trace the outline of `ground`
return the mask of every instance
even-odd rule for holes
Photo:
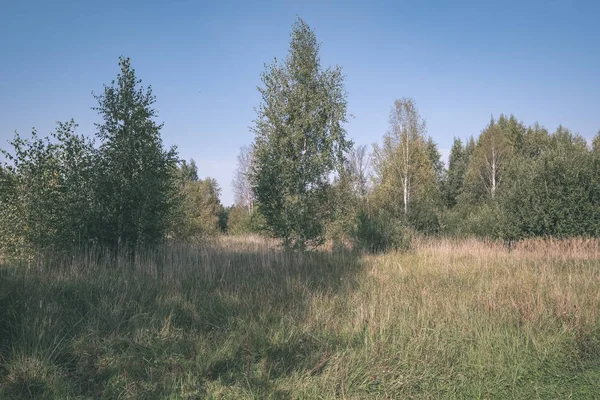
[[[13,263],[0,268],[0,398],[64,399],[331,398],[594,398],[600,391],[600,241],[586,240],[521,242],[509,250],[500,244],[471,240],[419,240],[409,252],[374,255],[322,251],[306,253],[285,252],[263,238],[224,238],[198,247],[166,246],[142,254],[133,267],[117,260],[99,263],[92,251],[46,269]]]

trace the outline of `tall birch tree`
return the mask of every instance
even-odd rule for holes
[[[255,138],[253,149],[255,160],[252,169],[252,184],[259,210],[265,218],[268,229],[273,236],[283,239],[285,245],[300,248],[310,245],[317,245],[323,242],[325,223],[329,217],[328,196],[332,177],[342,169],[346,153],[352,148],[352,142],[346,138],[346,132],[343,125],[346,121],[346,92],[340,66],[322,70],[319,55],[320,46],[314,33],[305,21],[298,19],[292,30],[289,53],[284,62],[275,62],[267,66],[262,76],[262,85],[259,89],[262,98],[254,128]]]
[[[376,185],[376,196],[382,204],[387,204],[393,214],[408,216],[413,202],[417,199],[422,198],[430,190],[436,187],[436,173],[432,162],[430,158],[425,135],[425,123],[419,113],[414,100],[407,98],[396,100],[390,114],[390,128],[384,137],[382,146],[374,145],[374,169]]]

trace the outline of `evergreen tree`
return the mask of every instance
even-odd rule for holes
[[[346,132],[342,125],[346,122],[346,96],[340,67],[322,70],[320,65],[319,48],[315,34],[302,19],[298,19],[293,28],[288,56],[283,63],[275,62],[267,67],[262,76],[263,87],[259,88],[262,98],[253,130],[256,135],[253,148],[254,159],[252,183],[258,206],[272,235],[283,239],[285,245],[300,248],[321,243],[324,239],[324,222],[328,220],[329,209],[327,205],[331,174],[341,169],[346,153],[353,145],[346,137]]]
[[[434,142],[432,137],[429,137],[426,142],[427,149],[429,158],[434,170],[437,184],[438,190],[441,190],[443,183],[445,171],[443,162],[439,151],[436,143]]]
[[[182,159],[179,170],[181,177],[184,181],[189,182],[194,182],[199,180],[198,173],[198,169],[196,163],[194,159],[190,159],[189,163]]]
[[[473,136],[470,136],[468,140],[466,141],[465,146],[465,151],[464,151],[466,158],[470,160],[470,158],[473,154],[476,146],[476,142]]]
[[[450,152],[448,166],[444,188],[444,199],[446,207],[453,208],[457,203],[457,201],[463,190],[463,183],[469,160],[466,148],[463,146],[462,142],[459,138],[455,138]]]
[[[517,120],[515,116],[511,114],[510,117],[507,117],[503,114],[501,114],[497,122],[498,127],[502,133],[506,140],[507,145],[517,153],[521,153],[523,149],[524,145],[524,141],[526,133],[526,128],[523,123]]]

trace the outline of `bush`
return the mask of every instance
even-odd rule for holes
[[[425,200],[426,201],[421,201],[415,202],[410,206],[408,214],[408,221],[411,227],[416,231],[425,234],[434,234],[439,232],[440,225],[438,208],[434,202]]]
[[[595,160],[592,154],[585,149],[579,150],[573,145],[567,144],[558,149],[548,150],[535,160],[523,160],[513,166],[510,179],[507,183],[507,189],[500,200],[508,220],[506,236],[511,239],[550,236],[560,238],[587,236],[597,237],[600,233],[600,174],[600,160]]]
[[[227,233],[231,235],[241,235],[253,233],[261,233],[264,228],[264,219],[260,213],[256,209],[250,214],[245,207],[232,206],[228,211],[227,226]]]
[[[463,204],[445,212],[442,217],[443,233],[451,236],[462,237],[483,237],[497,238],[504,237],[507,226],[506,216],[504,215],[500,206],[497,202],[489,201],[482,204]]]
[[[382,210],[369,214],[365,212],[360,212],[357,217],[356,229],[354,233],[354,238],[355,246],[362,250],[375,253],[390,250],[396,250],[405,251],[410,249],[412,238],[412,231],[401,221],[394,218],[388,213]]]

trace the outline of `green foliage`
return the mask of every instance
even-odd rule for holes
[[[251,213],[245,207],[237,206],[231,206],[227,212],[228,216],[227,221],[227,233],[231,235],[259,234],[263,232],[265,228],[265,220],[255,208]]]
[[[600,166],[598,157],[588,150],[585,140],[560,126],[557,131],[549,138],[548,145],[536,158],[520,158],[511,165],[509,186],[502,199],[503,209],[508,222],[504,234],[510,238],[540,236],[567,237],[578,236],[598,236],[600,232]]]
[[[480,204],[464,203],[459,203],[453,208],[442,214],[441,223],[444,234],[458,237],[501,238],[505,237],[505,230],[507,226],[506,216],[503,209],[497,201],[489,200]]]
[[[95,164],[97,155],[91,142],[82,136],[75,134],[76,124],[72,121],[58,124],[56,131],[46,138],[40,138],[34,129],[31,138],[23,138],[17,134],[11,143],[15,153],[3,152],[8,161],[1,175],[2,196],[0,200],[0,243],[5,252],[12,254],[24,254],[51,250],[56,251],[65,251],[85,243],[93,238],[93,208],[94,190],[93,183],[96,176]]]
[[[273,236],[283,239],[285,245],[302,248],[308,245],[317,245],[323,242],[325,222],[328,218],[327,196],[329,192],[331,174],[341,169],[345,154],[353,144],[347,139],[343,124],[346,120],[346,96],[340,67],[322,70],[319,58],[319,46],[314,33],[303,20],[299,19],[293,26],[288,57],[283,63],[275,62],[267,67],[262,76],[263,87],[259,88],[262,98],[253,130],[256,134],[253,150],[254,158],[252,184],[260,212],[264,216],[268,229]]]
[[[354,178],[346,168],[335,181],[332,186],[328,197],[330,204],[330,209],[329,220],[326,226],[326,239],[331,242],[335,248],[340,248],[344,246],[350,238],[355,229],[356,218],[362,199],[354,190]]]
[[[426,142],[427,151],[428,153],[429,159],[433,167],[435,174],[436,184],[439,190],[441,190],[445,172],[444,164],[442,160],[441,155],[438,149],[437,145],[434,141],[433,138],[429,137]]]
[[[456,205],[459,197],[462,193],[464,180],[469,162],[469,154],[467,154],[467,149],[463,146],[462,142],[459,138],[455,138],[450,153],[448,163],[448,169],[443,187],[443,194],[445,206],[451,208]]]
[[[121,246],[134,247],[138,245],[150,245],[162,239],[172,227],[174,210],[177,206],[177,183],[176,170],[177,154],[175,149],[164,150],[160,134],[162,124],[157,124],[154,120],[158,114],[152,107],[156,100],[151,88],[141,86],[141,81],[137,78],[128,58],[120,57],[119,62],[121,72],[110,86],[105,86],[103,95],[96,96],[99,105],[95,108],[103,118],[103,123],[97,125],[98,130],[97,135],[101,142],[97,184],[98,206],[97,222],[98,238],[101,243],[112,247]]]
[[[331,242],[334,248],[341,248],[346,247],[352,240],[356,227],[356,221],[358,214],[366,201],[369,190],[368,187],[368,161],[367,147],[363,145],[351,149],[348,156],[344,162],[342,171],[335,179],[328,196],[329,200],[330,208],[329,220],[326,228],[326,234],[327,240]]]
[[[407,226],[384,210],[379,209],[371,212],[360,211],[357,216],[356,223],[356,229],[354,233],[355,246],[359,249],[370,252],[375,253],[391,250],[405,251],[410,249],[412,238],[411,230]]]
[[[195,160],[191,159],[188,163],[186,160],[182,160],[180,164],[179,171],[180,179],[186,182],[194,182],[199,180],[198,169]]]
[[[483,131],[478,139],[469,161],[469,166],[464,180],[463,193],[464,200],[474,204],[481,203],[494,198],[501,187],[504,176],[504,170],[510,161],[513,149],[510,144],[508,133],[501,128],[503,127],[492,118],[489,124]]]
[[[502,132],[506,139],[507,146],[509,147],[518,153],[522,152],[525,146],[525,137],[527,133],[527,129],[524,124],[518,121],[514,115],[510,115],[510,117],[506,117],[506,115],[502,114],[497,121],[497,125],[500,131]]]
[[[396,100],[390,114],[390,130],[384,137],[382,146],[374,146],[374,161],[375,185],[372,198],[373,206],[386,212],[390,217],[409,225],[415,229],[427,232],[434,232],[438,230],[437,215],[438,209],[441,204],[440,195],[441,178],[443,173],[439,153],[433,141],[425,139],[425,124],[418,112],[416,105],[412,99]]]
[[[543,150],[549,146],[550,137],[548,131],[537,123],[534,124],[534,125],[526,129],[523,139],[523,144],[518,153],[521,157],[534,159],[540,156]]]
[[[464,192],[455,197],[454,182],[460,168],[456,168],[457,160],[461,160],[460,146],[456,142],[451,157],[446,187],[447,205],[453,206],[449,199],[457,198],[457,205],[443,214],[442,223],[444,233],[461,236],[474,236],[510,239],[541,236],[565,237],[580,236],[597,236],[600,232],[600,214],[599,210],[600,188],[598,158],[583,138],[560,126],[553,135],[549,135],[547,130],[537,124],[531,127],[525,127],[512,116],[508,118],[501,116],[497,123],[492,121],[482,133],[473,151],[465,177]]]
[[[227,231],[229,213],[222,205],[220,201],[221,188],[215,179],[209,178],[202,180],[198,178],[198,170],[195,162],[192,158],[189,162],[182,160],[179,165],[176,174],[179,184],[179,199],[181,206],[177,209],[173,218],[175,222],[172,237],[177,240],[188,241],[200,241]]]
[[[2,191],[0,198],[0,245],[5,253],[29,256],[46,252],[67,252],[79,247],[96,243],[111,249],[122,246],[133,247],[156,243],[172,231],[179,204],[175,150],[164,151],[160,137],[161,126],[153,122],[156,113],[152,107],[155,99],[150,88],[141,87],[128,59],[120,58],[121,73],[111,86],[105,86],[103,94],[96,97],[103,124],[97,124],[100,147],[95,149],[93,142],[75,133],[75,122],[60,123],[50,138],[39,138],[34,129],[31,138],[23,138],[17,134],[12,142],[13,152],[2,151],[8,160],[0,172],[0,184]]]
[[[221,190],[216,180],[212,178],[207,178],[202,180],[184,182],[182,189],[183,198],[183,202],[182,206],[183,214],[176,230],[176,238],[180,240],[189,241],[198,241],[215,236],[227,229],[227,216],[219,198]]]
[[[597,154],[600,154],[600,129],[597,134],[594,137],[592,143],[592,151]]]

